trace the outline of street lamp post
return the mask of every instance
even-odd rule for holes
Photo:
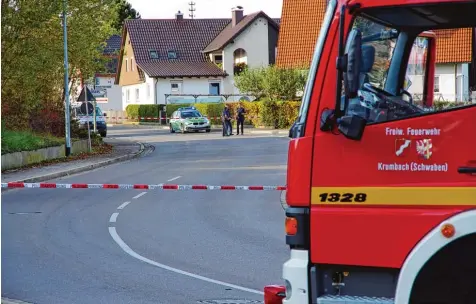
[[[63,25],[64,47],[64,79],[65,101],[65,155],[68,156],[71,154],[71,149],[70,128],[70,106],[69,93],[68,60],[67,36],[67,21],[66,23],[67,15],[67,0],[63,0]]]

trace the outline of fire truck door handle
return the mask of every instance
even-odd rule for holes
[[[463,174],[476,174],[476,167],[459,167],[458,169],[458,173]]]

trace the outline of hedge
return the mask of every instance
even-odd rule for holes
[[[298,114],[300,102],[296,101],[279,101],[275,102],[267,100],[261,100],[263,101],[245,102],[232,102],[226,103],[229,106],[232,117],[236,116],[237,111],[236,111],[241,103],[245,109],[246,115],[245,124],[252,125],[256,127],[263,126],[277,128],[288,128],[292,125]],[[167,105],[167,115],[169,118],[171,114],[180,107],[193,106],[204,115],[211,118],[213,123],[221,123],[220,117],[225,103],[197,103],[195,104],[181,104]]]
[[[229,106],[232,117],[236,117],[236,110],[241,103],[246,111],[246,115],[245,124],[256,127],[260,127],[264,126],[268,127],[284,129],[289,128],[294,122],[298,114],[301,102],[297,101],[276,101],[263,100],[251,102],[232,102],[226,103]],[[204,115],[212,119],[212,123],[217,124],[221,124],[221,115],[225,103],[185,103],[187,104],[172,104],[166,106],[167,117],[170,117],[174,111],[181,107],[193,106]],[[159,105],[129,105],[126,109],[127,115],[134,118],[141,117],[159,117]],[[470,102],[463,102],[435,101],[432,110],[438,111],[446,108],[471,104]]]

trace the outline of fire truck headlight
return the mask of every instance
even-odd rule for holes
[[[286,300],[289,300],[291,298],[292,294],[292,288],[291,283],[287,280],[285,280],[285,288],[286,296]]]

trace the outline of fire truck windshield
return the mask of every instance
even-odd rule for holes
[[[348,99],[342,96],[341,101],[347,115],[358,115],[365,118],[368,123],[390,120],[408,116],[422,112],[422,109],[412,104],[412,95],[404,90],[397,90],[401,94],[396,95],[386,90],[389,87],[395,87],[397,83],[388,83],[397,79],[388,77],[391,64],[395,56],[397,61],[402,59],[403,53],[396,48],[400,33],[397,29],[390,28],[360,16],[354,20],[353,29],[359,30],[362,35],[361,57],[359,81],[359,89],[357,93],[357,97]],[[403,95],[410,98],[410,102],[404,99]]]

